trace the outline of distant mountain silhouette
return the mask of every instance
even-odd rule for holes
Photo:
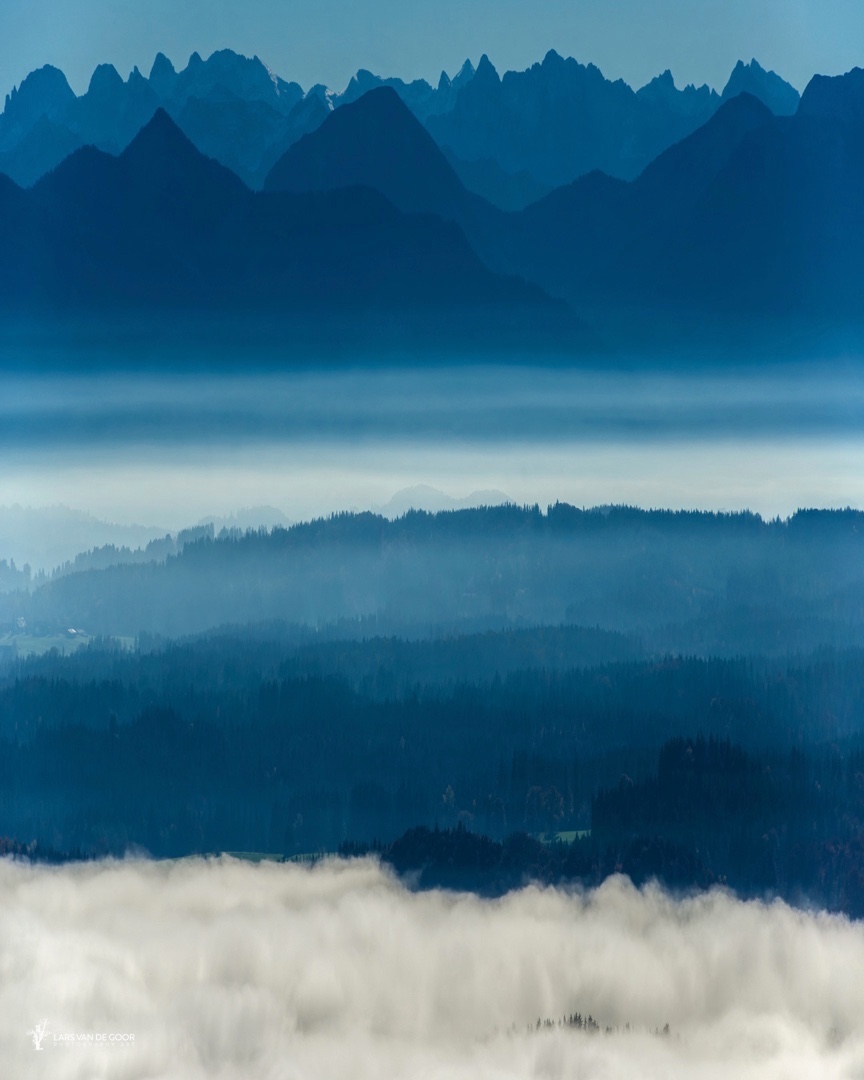
[[[206,60],[193,53],[186,68],[178,73],[164,54],[158,54],[152,67],[149,81],[161,103],[199,150],[228,166],[250,186],[259,188],[272,165],[288,146],[321,122],[331,109],[319,100],[307,103],[301,86],[276,77],[257,57],[247,58],[227,49],[215,52]]]
[[[424,118],[434,111],[443,111],[447,107],[444,102],[435,100],[439,97],[434,88],[425,80],[420,79],[407,83],[397,78],[383,78],[361,68],[351,79],[343,93],[330,96],[334,107],[353,103],[373,90],[387,87],[393,90],[416,116]]]
[[[14,505],[0,505],[0,548],[6,558],[12,557],[19,565],[28,564],[35,570],[45,569],[50,570],[90,549],[107,545],[143,547],[149,542],[165,536],[168,531],[165,527],[137,525],[121,525],[96,518],[89,513],[62,505],[35,507]]]
[[[864,269],[858,254],[864,239],[861,192],[864,188],[864,138],[859,118],[864,100],[864,78],[856,71],[836,80],[818,80],[806,90],[795,117],[777,117],[747,93],[727,101],[704,127],[664,153],[634,181],[627,184],[596,173],[559,190],[510,219],[510,233],[500,238],[498,249],[490,237],[476,243],[490,264],[515,270],[574,300],[593,298],[620,312],[636,305],[678,315],[711,309],[738,320],[759,314],[860,320]]]
[[[582,65],[551,50],[542,62],[522,72],[508,72],[501,78],[485,54],[475,70],[468,60],[452,82],[443,72],[436,89],[421,79],[407,84],[399,79],[383,79],[361,69],[342,94],[328,95],[334,109],[357,100],[371,89],[389,85],[432,134],[468,187],[505,209],[513,209],[514,188],[505,181],[501,196],[498,192],[498,180],[490,175],[490,166],[497,166],[505,177],[522,176],[522,184],[541,192],[598,169],[620,178],[634,178],[655,156],[706,122],[722,102],[747,91],[779,115],[795,113],[799,96],[796,90],[773,72],[767,72],[755,61],[737,64],[721,96],[706,86],[677,89],[669,70],[635,92],[622,81],[608,81],[594,65]],[[474,163],[486,166],[482,172],[470,170]],[[522,207],[533,199],[516,196]]]
[[[29,185],[60,162],[82,143],[82,139],[65,125],[78,100],[60,69],[47,65],[30,73],[25,80],[6,97],[4,111],[0,118],[0,171],[22,185]]]
[[[172,114],[178,125],[189,137],[199,150],[230,168],[250,187],[260,189],[270,169],[287,148],[309,131],[315,130],[331,112],[319,98],[301,99],[286,116],[264,101],[244,101],[240,99],[208,100],[190,96],[180,108],[172,108]]]
[[[52,169],[83,144],[81,137],[65,127],[50,120],[47,115],[42,115],[10,149],[0,152],[0,173],[14,179],[19,185],[30,186]]]
[[[71,126],[86,142],[113,153],[119,153],[152,117],[159,104],[158,96],[136,67],[125,83],[113,66],[105,64],[95,68],[87,93],[78,100]]]
[[[201,154],[161,108],[121,155],[114,157],[89,146],[79,150],[26,193],[6,181],[0,188],[0,225],[9,239],[0,276],[0,296],[16,310],[163,309],[310,314],[353,310],[433,310],[443,318],[448,310],[516,309],[557,314],[558,310],[537,288],[495,275],[481,264],[457,226],[431,216],[403,215],[377,193],[358,187],[306,195],[252,193],[230,170]]]
[[[221,97],[250,102],[262,102],[287,115],[303,97],[303,90],[297,83],[287,82],[270,72],[257,56],[248,58],[227,49],[214,52],[205,62],[197,52],[193,53],[185,69],[178,74],[164,55],[158,55],[151,70],[151,85],[154,79],[162,100],[177,108],[193,97],[203,100],[217,100]]]
[[[643,234],[659,238],[700,199],[746,133],[771,121],[772,115],[763,104],[745,94],[721,107],[704,126],[662,154],[636,180],[629,183],[596,171],[556,190],[521,213],[511,215],[495,230],[480,228],[468,231],[490,265],[517,271],[576,301],[587,292],[615,292],[610,277],[624,250],[633,246]]]
[[[308,94],[325,93],[330,109],[353,103],[373,89],[388,87],[394,91],[418,119],[424,124],[430,116],[446,113],[454,107],[460,90],[474,78],[475,69],[470,59],[466,59],[457,74],[452,78],[443,70],[435,87],[424,79],[417,79],[407,83],[399,78],[378,76],[365,69],[359,69],[342,92],[319,86],[313,87]]]
[[[556,186],[596,169],[627,178],[637,175],[658,153],[706,121],[720,102],[708,89],[676,91],[670,77],[658,88],[638,94],[622,81],[609,82],[594,65],[586,66],[549,51],[543,61],[522,72],[509,72],[501,79],[486,55],[482,58],[473,79],[462,90],[453,109],[444,115],[429,117],[427,124],[434,138],[464,160],[492,159],[508,172],[527,171],[545,185]]]
[[[465,193],[477,194],[503,209],[520,209],[549,192],[528,173],[508,174],[494,161],[463,161],[447,149],[442,151],[424,128],[410,105],[412,97],[398,80],[382,80],[362,72],[355,77],[342,97],[333,99],[338,107],[310,128],[311,133],[307,139],[291,140],[290,148],[274,166],[264,182],[264,190],[312,191],[362,184],[379,190],[401,209],[408,211],[429,211],[461,219],[469,205],[477,203]],[[360,97],[353,96],[364,85],[372,87]],[[308,100],[321,102],[321,98],[313,95]]]
[[[13,89],[6,97],[0,139],[0,145],[7,146],[26,133],[43,117],[54,123],[61,123],[77,100],[62,71],[50,65],[46,65],[28,74],[19,87]]]
[[[832,77],[818,75],[813,78],[805,89],[797,113],[802,117],[809,117],[831,119],[845,125],[864,125],[864,69],[856,67],[844,75]]]
[[[719,105],[718,93],[704,84],[698,88],[690,84],[682,91],[677,88],[671,71],[667,69],[635,92],[640,102],[646,103],[654,108],[675,115],[694,117],[698,119],[709,116]]]
[[[202,236],[210,233],[215,222],[227,223],[234,209],[248,197],[247,189],[229,169],[200,154],[163,109],[159,109],[118,158],[88,146],[75,153],[32,189],[36,203],[69,220],[87,218],[98,236],[100,222],[111,216],[115,216],[118,242],[126,230],[158,227],[161,232],[190,238],[199,232]],[[147,222],[135,221],[147,214]]]
[[[441,490],[425,484],[419,484],[398,491],[382,506],[372,505],[372,512],[378,514],[391,520],[402,516],[410,510],[423,510],[431,513],[481,507],[499,506],[513,502],[504,492],[496,489],[485,489],[472,491],[469,495],[461,498],[451,496]]]
[[[746,135],[667,248],[668,265],[656,279],[685,297],[691,292],[727,306],[802,315],[862,318],[861,297],[864,293],[864,266],[859,256],[864,237],[864,126],[864,81],[857,70],[826,85],[821,80],[804,94],[795,117],[773,119]]]
[[[725,102],[743,93],[747,93],[755,97],[768,107],[776,116],[794,115],[798,107],[800,99],[798,91],[774,72],[763,69],[756,60],[752,59],[748,65],[739,60],[722,93],[721,100]]]
[[[197,526],[212,525],[216,535],[223,529],[237,529],[243,531],[250,529],[258,530],[262,528],[287,527],[292,524],[291,520],[279,509],[269,505],[262,505],[251,507],[242,507],[230,514],[216,515],[209,515],[198,520]]]
[[[459,220],[480,201],[468,193],[445,156],[432,138],[391,87],[383,86],[371,90],[358,100],[332,112],[318,129],[295,143],[275,165],[265,181],[264,190],[296,192],[325,191],[357,185],[367,186],[379,191],[401,210],[408,212],[431,212]]]
[[[75,96],[62,72],[48,65],[34,72],[6,99],[6,107],[0,119],[0,152],[10,175],[22,184],[29,184],[59,163],[73,149],[88,143],[113,153],[119,152],[152,116],[159,103],[158,96],[136,68],[125,83],[112,65],[100,65],[95,70],[86,93],[80,97]]]
[[[678,90],[668,70],[635,93],[625,83],[606,80],[596,67],[563,59],[554,52],[524,72],[508,72],[501,80],[485,55],[476,70],[468,60],[452,79],[443,71],[437,84],[381,77],[361,68],[341,93],[317,85],[308,91],[271,73],[260,60],[220,49],[205,60],[196,52],[180,72],[163,53],[158,54],[146,79],[136,68],[125,82],[111,65],[97,67],[86,94],[77,99],[60,71],[49,66],[32,73],[7,99],[6,111],[0,116],[0,167],[21,185],[29,186],[77,146],[91,144],[116,155],[161,105],[201,150],[231,168],[250,186],[260,187],[273,164],[301,136],[314,130],[330,112],[353,103],[375,88],[390,87],[432,134],[468,188],[505,209],[519,209],[553,187],[596,169],[630,179],[659,153],[707,120],[722,100],[708,86]],[[743,90],[755,94],[776,112],[793,112],[798,92],[754,62],[737,66],[724,91],[724,100]]]
[[[0,270],[5,308],[183,307],[301,314],[381,308],[432,312],[437,305],[552,312],[548,292],[620,324],[622,311],[651,311],[668,326],[710,311],[733,326],[752,316],[859,321],[864,274],[858,253],[864,240],[864,71],[812,79],[794,110],[798,92],[754,62],[737,64],[721,97],[706,88],[678,90],[668,71],[636,92],[554,52],[527,71],[499,76],[487,57],[434,87],[359,72],[342,95],[281,81],[257,61],[224,50],[205,61],[195,54],[181,73],[160,53],[147,80],[136,69],[125,82],[110,64],[97,68],[86,94],[77,99],[56,67],[39,68],[10,95],[0,121],[0,165],[16,183],[0,180],[0,221],[8,254]],[[611,163],[609,172],[595,168],[546,194],[536,176],[580,172],[597,155]],[[624,153],[630,168],[661,143],[666,146],[629,181],[620,175]],[[121,153],[116,142],[137,130]],[[77,145],[88,131],[97,145]]]
[[[154,59],[148,81],[162,101],[169,99],[177,82],[177,73],[173,64],[165,54],[159,52]]]
[[[157,54],[148,80],[135,68],[125,82],[112,65],[100,65],[94,72],[86,94],[76,98],[61,71],[48,66],[30,74],[7,98],[5,110],[0,119],[0,167],[20,184],[29,186],[80,145],[88,144],[117,155],[161,106],[174,116],[201,149],[228,165],[249,183],[260,183],[278,156],[295,140],[322,120],[327,110],[295,108],[303,105],[303,89],[272,75],[257,57],[250,59],[223,49],[204,61],[194,52],[186,69],[178,73],[164,54]]]
[[[705,125],[680,142],[669,148],[647,167],[633,183],[632,188],[642,203],[644,213],[653,212],[660,199],[674,207],[677,215],[696,202],[748,133],[771,123],[773,114],[759,99],[743,92],[720,108]]]

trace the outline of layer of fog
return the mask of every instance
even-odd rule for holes
[[[67,1077],[292,1077],[414,1078],[641,1077],[839,1078],[860,1075],[864,1065],[864,927],[841,918],[795,911],[781,904],[742,903],[720,892],[677,901],[652,886],[641,892],[619,877],[585,895],[529,888],[491,903],[468,895],[408,892],[371,862],[326,862],[311,870],[291,865],[255,865],[226,858],[173,863],[125,862],[40,869],[4,861],[0,866],[0,1055],[8,1075]],[[538,1017],[555,1018],[578,1011],[620,1031],[593,1035],[567,1028],[534,1030]],[[76,1050],[59,1048],[55,1035],[134,1034],[134,1047],[85,1045]],[[29,1033],[42,1018],[48,1021],[42,1052],[35,1054]],[[655,1034],[668,1022],[670,1035]]]
[[[213,535],[219,535],[223,530],[240,531],[287,527],[293,522],[279,510],[271,506],[242,507],[224,515],[209,514],[187,523],[187,527],[171,530],[159,525],[134,523],[119,524],[112,520],[103,520],[90,513],[61,504],[36,506],[19,504],[0,505],[0,559],[11,560],[20,568],[29,565],[32,571],[50,572],[74,560],[78,554],[97,548],[110,547],[144,552],[151,558],[157,557],[151,546],[153,541],[161,542],[170,534],[177,550],[202,534],[202,527],[210,526]],[[164,559],[167,545],[159,544],[158,558]]]
[[[767,440],[762,438],[534,443],[370,440],[359,442],[186,445],[161,444],[135,448],[116,446],[98,453],[76,449],[6,453],[0,485],[0,504],[34,506],[65,504],[118,524],[157,524],[174,532],[210,515],[229,515],[241,507],[268,503],[296,522],[342,510],[367,510],[387,503],[399,490],[424,483],[457,498],[477,490],[501,490],[518,503],[548,505],[560,500],[579,506],[619,504],[676,509],[754,510],[766,517],[788,516],[800,507],[864,507],[864,438],[845,436],[812,440],[788,437]],[[19,562],[32,556],[22,550]]]
[[[0,558],[13,561],[18,567],[29,566],[32,571],[49,573],[75,559],[82,552],[105,547],[125,548],[132,552],[144,552],[147,557],[164,559],[167,545],[157,544],[158,552],[152,549],[152,541],[162,541],[170,534],[176,550],[202,535],[202,527],[211,526],[211,535],[218,536],[224,531],[231,532],[289,527],[294,522],[278,508],[266,505],[244,506],[222,515],[208,514],[171,531],[159,525],[119,524],[61,504],[35,506],[16,503],[0,506]],[[491,490],[474,491],[465,496],[455,497],[427,485],[416,485],[398,491],[384,504],[371,504],[371,511],[393,520],[415,508],[432,512],[498,505],[513,502],[505,492]]]
[[[82,375],[77,377],[3,375],[0,439],[7,448],[36,442],[42,445],[140,443],[162,440],[213,443],[235,436],[242,441],[362,439],[372,436],[393,439],[543,440],[624,439],[635,437],[735,437],[744,435],[861,433],[864,410],[864,368],[796,368],[696,373],[597,371],[487,366],[458,368],[317,371],[265,376]]]
[[[0,506],[71,506],[118,525],[156,525],[176,532],[208,517],[227,517],[241,508],[266,504],[295,521],[340,510],[382,507],[400,490],[425,484],[458,501],[474,491],[503,492],[519,503],[567,501],[580,506],[626,503],[647,507],[756,510],[766,516],[787,515],[802,506],[834,507],[864,503],[864,370],[834,366],[829,369],[771,367],[761,371],[686,373],[556,370],[510,367],[302,372],[270,376],[2,376],[0,400]],[[25,545],[0,555],[35,562]]]

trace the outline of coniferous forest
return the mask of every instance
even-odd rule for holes
[[[861,613],[862,515],[850,512],[802,513],[769,523],[754,515],[648,513],[620,508],[584,512],[560,504],[546,511],[514,507],[409,515],[392,522],[370,515],[343,515],[287,529],[208,532],[99,569],[98,552],[52,576],[0,596],[8,627],[0,675],[0,809],[8,844],[82,857],[140,851],[159,857],[226,851],[287,857],[374,851],[417,881],[498,892],[530,880],[595,884],[616,871],[682,888],[724,884],[746,896],[773,895],[864,915],[864,645]],[[19,624],[49,640],[65,626],[85,628],[87,642],[66,656],[58,649],[18,656]]]

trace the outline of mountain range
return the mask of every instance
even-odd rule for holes
[[[424,484],[418,484],[411,487],[399,490],[383,505],[372,504],[372,513],[381,515],[389,520],[394,520],[413,510],[420,510],[430,513],[497,506],[514,503],[506,493],[496,489],[488,489],[476,490],[461,498],[452,496],[434,487]]]
[[[95,70],[86,93],[76,97],[62,72],[48,65],[33,72],[7,96],[0,122],[0,170],[22,186],[29,186],[81,145],[91,145],[117,155],[161,106],[201,151],[235,171],[251,188],[261,187],[274,162],[303,135],[317,128],[331,111],[354,102],[370,90],[389,85],[436,139],[466,187],[505,209],[518,209],[556,187],[596,168],[625,179],[635,177],[657,154],[704,123],[727,97],[749,91],[779,115],[796,111],[798,91],[754,61],[738,64],[721,95],[705,86],[677,89],[668,71],[636,92],[620,80],[606,80],[598,69],[549,52],[543,61],[522,72],[498,74],[485,54],[476,68],[468,60],[452,80],[444,71],[435,87],[423,80],[408,82],[359,70],[340,94],[319,85],[306,90],[271,73],[257,57],[250,59],[222,49],[204,60],[194,52],[186,68],[178,72],[164,54],[158,54],[147,78],[136,67],[125,82],[113,66],[104,63]]]
[[[621,80],[608,81],[594,64],[584,65],[550,50],[543,61],[522,72],[507,72],[501,79],[488,58],[483,56],[471,81],[462,89],[452,111],[428,118],[427,127],[437,142],[463,160],[492,159],[508,172],[526,171],[551,189],[597,169],[624,180],[636,177],[658,154],[708,121],[725,98],[706,86],[677,89],[669,71],[636,92]],[[795,111],[797,92],[754,62],[736,67],[729,84],[735,83],[735,93],[749,92],[786,111]],[[790,92],[787,98],[777,90],[777,82]]]
[[[659,306],[665,310],[709,310],[740,317],[790,314],[858,318],[864,274],[857,252],[864,237],[864,141],[864,75],[857,69],[845,76],[810,83],[794,116],[776,117],[762,102],[746,92],[726,100],[703,126],[658,156],[634,181],[624,181],[596,171],[560,188],[520,212],[505,214],[466,190],[441,151],[391,88],[379,88],[341,109],[287,151],[264,182],[266,190],[334,190],[358,184],[377,189],[401,210],[424,210],[458,222],[486,263],[498,272],[521,275],[578,307],[587,300],[618,311],[624,306]]]
[[[86,512],[61,505],[41,507],[15,505],[0,505],[0,545],[4,558],[10,558],[20,566],[29,566],[34,571],[45,570],[50,571],[89,549],[109,545],[118,547],[143,548],[150,542],[165,537],[169,530],[151,525],[121,525],[100,519]]]
[[[96,97],[115,101],[120,86],[129,97],[113,112],[118,124],[136,124],[134,103],[160,95],[174,111],[217,109],[219,95],[228,100],[241,130],[250,107],[287,125],[318,110],[323,118],[276,156],[256,191],[194,143],[161,105],[119,153],[81,146],[26,190],[0,174],[0,223],[7,253],[0,267],[0,302],[7,313],[190,312],[211,322],[243,314],[319,327],[342,320],[349,338],[364,320],[374,339],[385,321],[421,318],[423,339],[459,329],[474,339],[585,342],[583,324],[639,328],[639,313],[649,312],[671,333],[688,322],[698,329],[707,316],[736,332],[755,319],[860,327],[864,270],[857,254],[864,238],[864,71],[813,79],[794,108],[796,92],[754,63],[737,67],[724,94],[676,89],[668,76],[636,93],[553,53],[521,77],[498,79],[488,60],[433,88],[358,74],[339,101],[321,86],[306,92],[273,76],[258,62],[223,53],[178,72],[160,56],[148,81],[134,74],[126,84],[101,67],[83,98],[75,98],[59,71],[39,69],[7,103],[0,135],[40,127],[60,131],[70,108],[96,126]],[[531,98],[544,78],[568,101],[583,78],[622,101],[666,99],[690,125],[711,102],[708,118],[657,155],[630,181],[595,168],[519,210],[506,211],[465,186],[452,152],[441,148],[440,129],[470,107],[517,135],[498,106]],[[761,94],[734,90],[755,83]],[[481,141],[473,152],[492,153]]]
[[[0,230],[6,239],[5,257],[0,266],[0,303],[8,314],[27,312],[79,317],[87,311],[113,318],[124,312],[191,313],[211,322],[226,313],[320,322],[350,312],[352,320],[374,318],[376,313],[428,313],[444,333],[448,322],[489,310],[497,323],[524,314],[533,328],[546,320],[561,321],[563,309],[535,286],[494,273],[481,262],[457,225],[429,215],[404,214],[369,186],[294,194],[250,191],[234,173],[198,151],[163,109],[159,109],[118,157],[89,146],[79,149],[27,191],[4,179],[0,186]]]

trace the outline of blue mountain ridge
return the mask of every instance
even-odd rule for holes
[[[371,89],[390,85],[439,142],[466,186],[505,208],[519,208],[551,188],[596,168],[632,179],[655,155],[703,123],[721,103],[721,96],[707,87],[677,89],[669,71],[635,93],[621,81],[607,81],[596,67],[562,59],[555,51],[524,72],[507,72],[501,79],[485,55],[476,69],[468,60],[453,79],[443,72],[435,88],[423,80],[408,82],[359,70],[341,94],[319,86],[306,90],[271,73],[257,57],[249,59],[224,48],[204,60],[194,52],[185,68],[178,72],[168,58],[158,53],[148,78],[135,69],[125,82],[111,65],[99,65],[84,96],[76,97],[61,71],[48,65],[32,73],[8,95],[0,121],[0,168],[23,186],[30,186],[78,146],[88,144],[118,154],[161,105],[202,152],[233,169],[250,187],[259,188],[274,162],[298,139],[319,125],[331,110],[355,101]],[[737,67],[723,93],[749,91],[777,111],[797,102],[797,91],[754,62]]]
[[[488,311],[496,323],[523,316],[531,327],[560,322],[566,313],[535,286],[493,273],[479,260],[457,225],[429,215],[404,214],[368,186],[302,195],[252,192],[227,168],[201,154],[161,108],[118,157],[88,146],[80,149],[26,192],[5,179],[0,186],[0,226],[8,241],[0,273],[0,293],[5,310],[69,315],[92,311],[116,315],[123,312],[196,313],[206,321],[211,316],[264,314],[274,319],[310,319],[315,325],[347,313],[426,313],[440,331]]]

